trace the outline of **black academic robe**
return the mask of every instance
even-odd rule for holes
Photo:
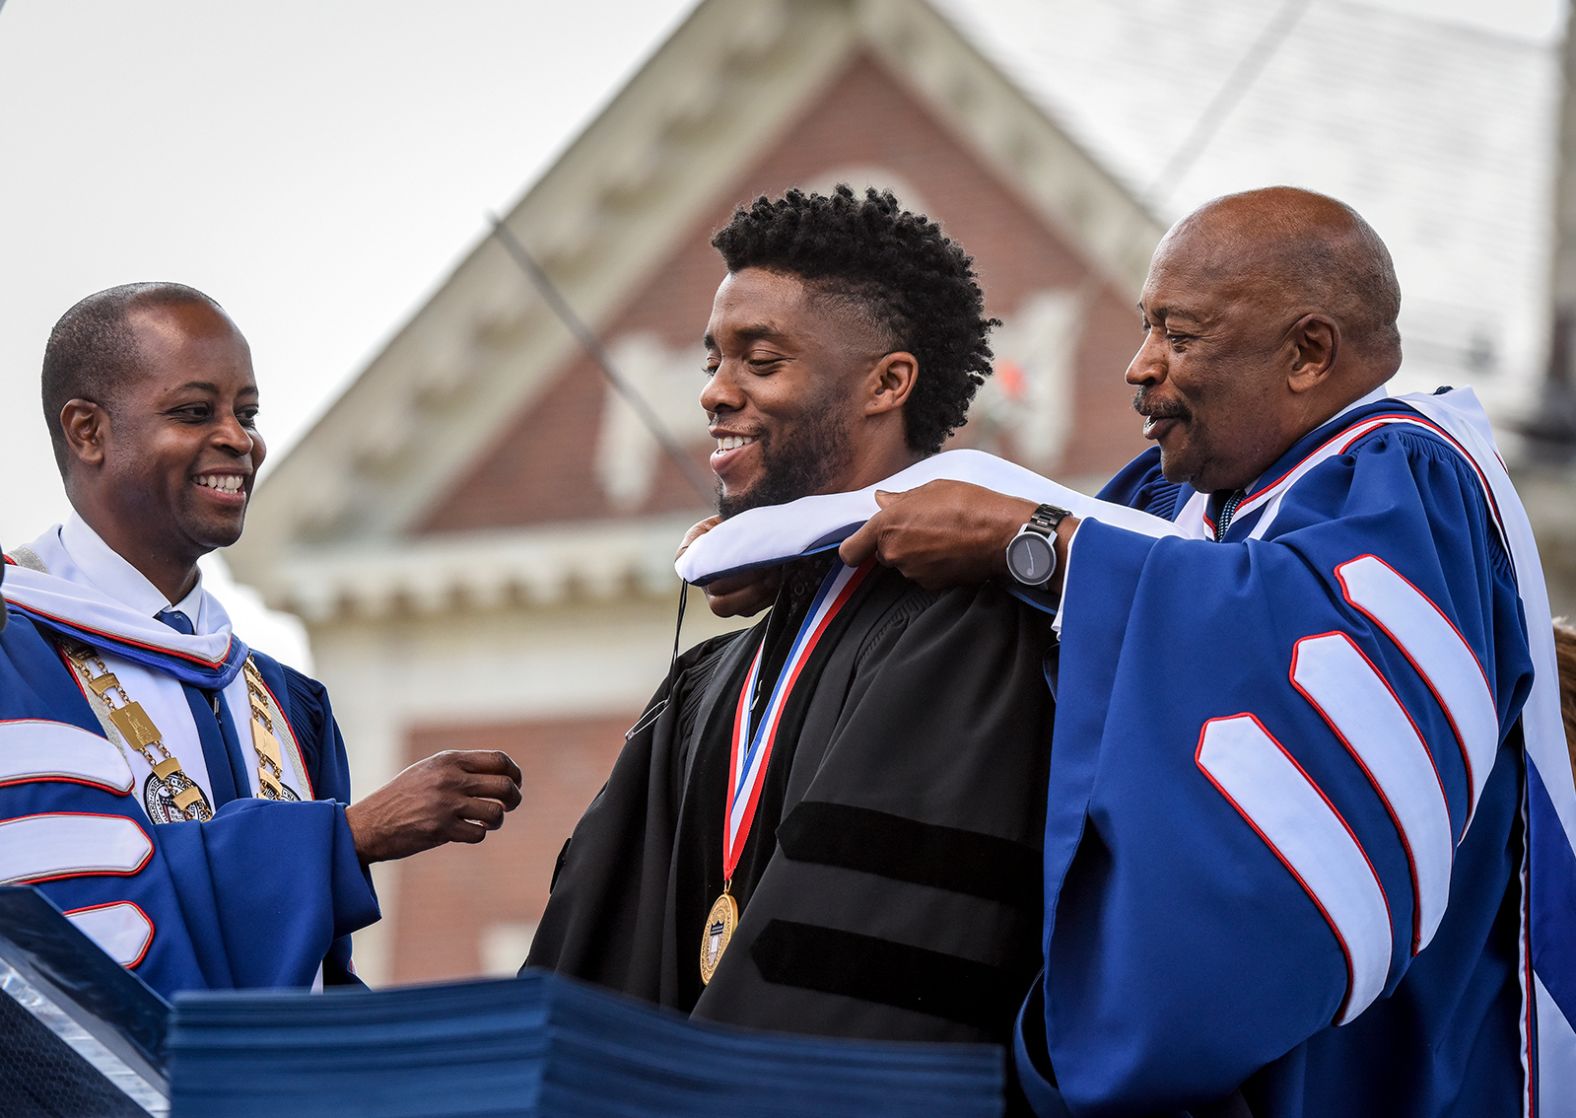
[[[761,693],[767,693],[808,605],[786,590],[766,620],[744,632],[704,642],[684,654],[629,739],[609,779],[567,842],[526,966],[546,967],[703,1018],[770,1030],[865,1038],[1002,1043],[1040,965],[1041,853],[1052,707],[1042,672],[1051,637],[1047,620],[991,585],[933,593],[878,567],[834,620],[788,700],[754,824],[731,887],[742,908],[739,928],[708,986],[699,971],[703,923],[723,884],[723,811],[733,719],[751,659],[765,639]]]

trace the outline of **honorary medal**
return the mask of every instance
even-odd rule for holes
[[[731,892],[733,876],[754,820],[761,789],[786,701],[809,657],[837,613],[842,609],[873,565],[851,568],[837,564],[824,580],[800,626],[762,714],[760,725],[751,733],[751,713],[764,652],[764,637],[747,674],[736,707],[730,757],[729,780],[724,807],[724,890],[708,912],[702,932],[700,966],[703,985],[710,982],[737,927],[740,910]]]
[[[144,806],[153,822],[159,824],[183,820],[208,821],[213,817],[212,807],[203,791],[180,767],[178,762],[172,756],[154,766],[144,785]]]
[[[730,892],[724,891],[718,898],[708,913],[700,950],[700,970],[703,984],[709,984],[738,924],[738,908]]]

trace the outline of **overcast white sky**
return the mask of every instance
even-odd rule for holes
[[[198,286],[225,304],[250,340],[263,394],[262,429],[280,456],[485,230],[484,212],[509,207],[683,17],[692,0],[267,0],[258,4],[185,0],[0,0],[0,402],[0,543],[24,543],[66,512],[37,403],[37,367],[50,326],[67,307],[91,291],[133,280],[172,279]],[[1376,4],[1545,40],[1561,32],[1564,0],[1371,0]],[[254,617],[243,596],[223,591],[245,634],[284,657],[301,659],[294,639]]]
[[[282,454],[485,230],[484,212],[507,209],[689,10],[690,0],[518,0],[268,0],[262,3],[163,0],[9,0],[0,11],[0,465],[0,543],[24,543],[67,512],[37,402],[37,372],[47,332],[64,309],[89,292],[136,279],[175,279],[203,289],[225,304],[250,341],[264,399],[261,425],[275,457]],[[287,658],[298,653],[252,623],[242,631]],[[226,590],[234,614],[250,612]]]

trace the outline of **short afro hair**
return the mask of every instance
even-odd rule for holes
[[[120,384],[140,371],[140,356],[129,318],[138,309],[198,302],[224,314],[222,306],[201,291],[174,282],[145,282],[116,286],[88,296],[69,309],[53,327],[44,352],[41,382],[43,409],[58,467],[64,475],[67,459],[64,434],[60,426],[60,412],[72,399],[86,399],[109,407]]]
[[[918,361],[919,376],[904,410],[906,442],[913,451],[926,454],[938,452],[946,438],[966,422],[967,411],[979,386],[992,371],[988,333],[1001,322],[983,316],[983,295],[974,272],[972,258],[927,217],[903,210],[892,192],[868,188],[861,200],[847,184],[838,184],[829,196],[792,190],[776,201],[763,196],[747,207],[741,207],[711,241],[732,273],[753,267],[796,276],[826,295],[853,303],[887,334],[892,348],[910,351]]]

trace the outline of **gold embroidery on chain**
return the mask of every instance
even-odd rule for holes
[[[63,648],[82,679],[104,707],[110,722],[126,742],[142,756],[177,808],[189,821],[205,822],[212,818],[213,810],[204,792],[183,770],[179,761],[164,743],[161,732],[141,705],[127,695],[115,674],[110,672],[101,657],[90,647],[74,642],[63,642]]]
[[[189,777],[164,742],[162,734],[141,705],[127,695],[115,674],[109,671],[101,657],[90,647],[74,642],[63,642],[63,647],[84,682],[104,706],[109,720],[125,741],[142,756],[175,805],[189,821],[207,821],[213,817],[213,809],[202,789]],[[284,781],[281,746],[275,731],[271,696],[258,669],[250,657],[242,665],[252,717],[250,730],[257,763],[259,797],[270,800],[299,801],[299,797]]]
[[[251,730],[254,749],[258,760],[259,793],[262,798],[273,800],[284,799],[299,799],[284,784],[280,743],[274,731],[273,721],[269,714],[269,694],[259,671],[250,657],[242,665],[252,716]]]

